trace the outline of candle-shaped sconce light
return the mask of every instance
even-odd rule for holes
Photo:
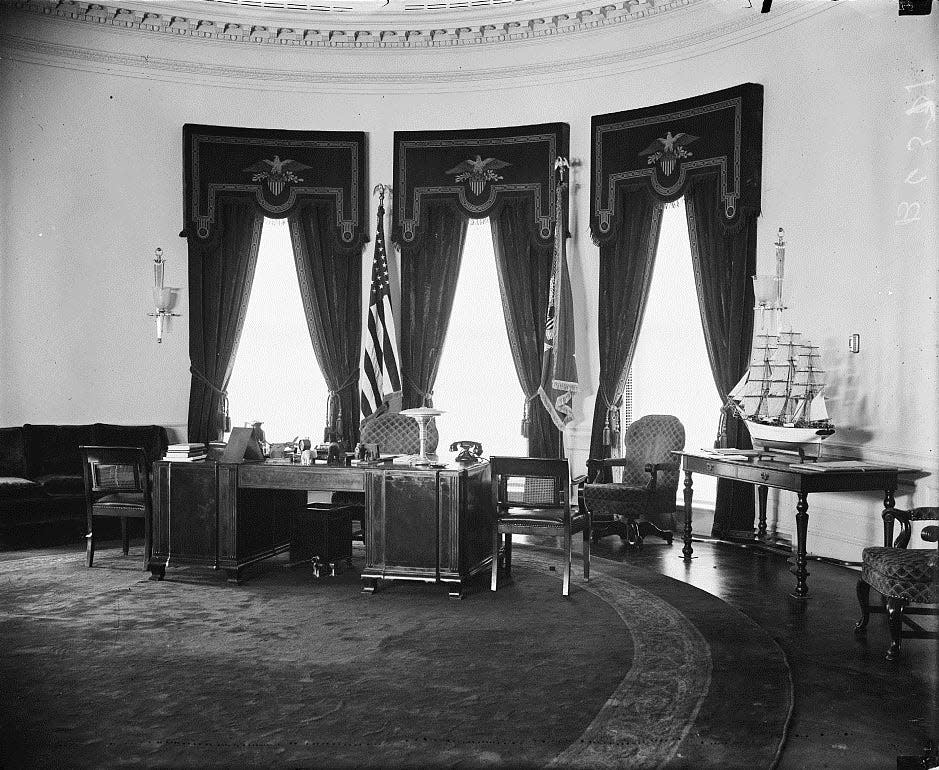
[[[165,319],[172,316],[179,316],[178,313],[171,312],[175,297],[175,288],[164,286],[165,268],[165,261],[162,249],[158,247],[155,251],[154,264],[154,273],[153,300],[156,310],[147,315],[156,319],[157,337],[157,342],[161,344],[165,325]]]

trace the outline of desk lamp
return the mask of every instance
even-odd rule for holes
[[[413,466],[422,466],[431,464],[435,461],[428,457],[426,450],[426,427],[429,421],[433,418],[446,413],[443,411],[427,407],[421,407],[403,410],[399,413],[412,418],[417,421],[419,428],[419,435],[420,451],[419,455],[409,458],[409,463]]]

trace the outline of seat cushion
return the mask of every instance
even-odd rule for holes
[[[878,547],[868,547],[863,550],[861,579],[883,595],[907,600],[911,602],[939,603],[939,583],[937,583],[937,570],[939,570],[939,549],[909,549]]]
[[[42,488],[37,482],[27,479],[18,477],[0,476],[0,500],[16,499],[20,499],[34,495],[42,492]]]
[[[608,484],[588,484],[583,487],[584,503],[594,516],[598,518],[616,516],[624,516],[632,518],[650,514],[655,510],[655,497],[645,489],[628,486],[623,484],[610,483]]]
[[[144,495],[140,493],[114,493],[100,497],[93,505],[93,513],[97,515],[141,515],[145,513],[146,507],[144,501]]]
[[[499,516],[498,520],[499,526],[520,527],[530,527],[563,530],[564,523],[563,518],[563,511],[552,509],[509,509],[509,511]],[[578,530],[586,521],[586,515],[572,511],[571,518],[572,529]]]
[[[84,480],[82,475],[69,474],[65,473],[51,473],[38,476],[35,479],[41,486],[44,491],[51,495],[80,494],[84,494]]]

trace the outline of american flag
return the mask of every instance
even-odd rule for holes
[[[365,418],[378,409],[387,394],[399,391],[401,387],[396,357],[395,344],[396,337],[389,290],[389,278],[383,226],[384,209],[380,202],[378,210],[377,234],[373,262],[369,309],[364,345],[363,362],[364,379],[361,392],[361,411]]]

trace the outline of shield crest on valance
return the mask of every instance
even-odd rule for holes
[[[360,250],[369,237],[363,223],[366,179],[366,134],[362,132],[306,131],[258,129],[187,124],[183,126],[185,202],[184,233],[202,239],[211,237],[215,221],[216,201],[219,195],[244,196],[252,199],[266,217],[285,218],[304,200],[317,199],[329,201],[334,209],[335,243],[339,249]]]
[[[681,197],[689,180],[700,174],[716,175],[720,188],[719,202],[721,222],[732,229],[745,216],[757,216],[760,211],[763,85],[749,83],[704,95],[639,109],[594,116],[591,123],[591,230],[594,240],[599,243],[612,237],[618,228],[616,198],[620,189],[645,188],[650,195],[665,202]]]
[[[430,200],[445,200],[471,218],[488,217],[506,196],[529,195],[533,201],[531,226],[533,237],[543,243],[550,243],[553,236],[555,188],[555,162],[558,156],[567,156],[569,128],[564,122],[516,127],[446,131],[420,131],[394,132],[394,202],[392,239],[402,247],[416,247],[422,236],[422,216]]]

